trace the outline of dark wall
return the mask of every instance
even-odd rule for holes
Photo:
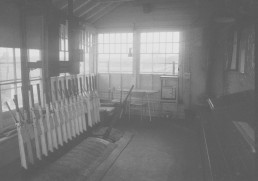
[[[17,6],[13,4],[9,3],[6,5],[0,5],[0,20],[1,24],[0,29],[0,47],[15,47],[15,48],[20,46],[20,35],[19,30],[20,32],[19,17],[19,10]]]
[[[233,33],[236,28],[234,25],[217,24],[214,28],[211,33],[211,54],[209,62],[210,69],[209,74],[209,91],[210,95],[217,97],[223,95],[225,95],[240,92],[247,90],[254,90],[254,56],[253,52],[254,42],[254,29],[252,25],[246,25],[241,27],[239,33],[239,39],[241,42],[241,47],[245,52],[245,56],[244,72],[241,72],[239,66],[236,69],[232,70],[227,65],[232,59]],[[238,53],[237,60],[239,63],[240,57]]]

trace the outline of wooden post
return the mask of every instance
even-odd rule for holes
[[[68,9],[67,13],[68,17],[68,43],[69,57],[69,61],[75,61],[73,60],[74,56],[74,38],[73,34],[74,29],[73,14],[73,0],[67,0],[68,4]]]
[[[27,35],[26,26],[26,18],[25,5],[25,1],[23,1],[23,4],[20,9],[20,34],[21,40],[20,38],[21,56],[21,69],[22,87],[22,92],[23,106],[24,110],[29,111],[29,74],[28,63],[27,44],[27,38],[26,33]],[[28,121],[30,120],[28,116],[28,120],[25,121]]]
[[[257,121],[258,115],[258,96],[257,92],[258,88],[258,68],[257,64],[258,62],[258,22],[256,18],[255,23],[255,42],[254,55],[255,71],[255,117],[256,119],[254,120],[255,126],[255,140],[258,140],[258,133],[257,135],[258,129],[258,125]],[[255,144],[255,149],[258,150],[258,144]],[[254,177],[255,179],[258,175],[258,172],[255,172],[256,176],[255,174],[256,177]],[[256,155],[256,160],[257,158],[257,153]]]

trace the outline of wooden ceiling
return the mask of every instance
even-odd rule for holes
[[[244,13],[249,13],[250,9],[252,9],[255,4],[257,8],[257,0],[73,0],[73,11],[74,15],[80,18],[85,20],[87,22],[94,23],[118,7],[122,5],[129,4],[136,6],[141,6],[148,11],[148,7],[153,5],[169,3],[175,5],[175,7],[183,5],[184,6],[192,7],[197,8],[203,12],[209,13],[214,12],[220,12],[220,9],[225,9],[230,12],[233,10],[239,12],[244,10]],[[59,9],[65,12],[68,8],[68,0],[52,0],[53,5]],[[245,8],[239,9],[240,6]],[[257,9],[255,7],[255,12]]]
[[[74,15],[83,19],[88,22],[93,23],[95,22],[106,15],[111,12],[118,7],[123,4],[129,3],[134,5],[137,6],[145,6],[148,8],[149,4],[172,3],[179,4],[177,3],[183,4],[191,2],[195,2],[192,0],[73,0],[73,11]],[[64,10],[62,11],[67,11],[68,5],[68,0],[52,0],[53,4],[59,9]]]

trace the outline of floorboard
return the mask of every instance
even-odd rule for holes
[[[120,129],[134,132],[134,136],[129,144],[103,178],[102,181],[117,181],[115,180],[124,181],[202,181],[203,179],[201,156],[197,133],[188,126],[184,126],[184,120],[170,120],[154,119],[151,123],[147,121],[145,122],[138,121],[137,118],[129,122],[118,125]]]

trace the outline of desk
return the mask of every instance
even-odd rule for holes
[[[138,94],[142,93],[143,96],[145,93],[148,107],[148,110],[150,121],[152,120],[151,117],[152,119],[151,115],[150,100],[150,96],[155,93],[158,93],[159,91],[152,90],[138,89],[133,89],[132,92],[132,96],[134,92],[135,93],[140,93]],[[123,92],[129,92],[129,89],[118,89],[118,91]],[[154,112],[154,107],[153,110]]]

